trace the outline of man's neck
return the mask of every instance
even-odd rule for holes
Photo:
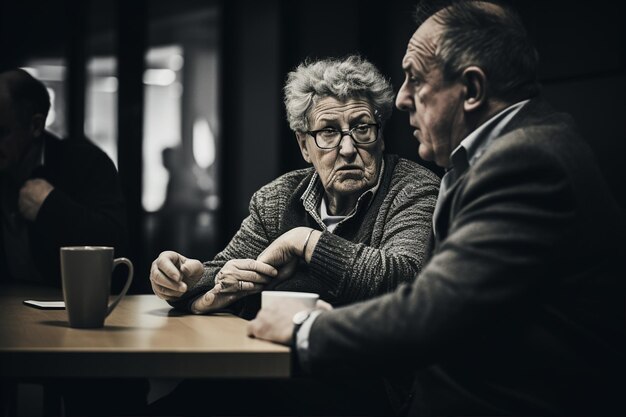
[[[492,98],[487,101],[485,109],[477,115],[477,119],[473,124],[471,131],[473,131],[489,120],[497,114],[511,105],[516,103]]]

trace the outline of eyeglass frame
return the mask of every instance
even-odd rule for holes
[[[326,127],[321,129],[309,131],[303,132],[313,137],[315,143],[318,148],[327,150],[332,149],[338,148],[341,144],[342,139],[346,135],[350,136],[353,141],[355,145],[368,145],[373,143],[377,141],[379,136],[380,130],[380,123],[360,123],[347,130],[343,130],[337,129],[330,127]],[[331,131],[330,130],[337,131],[341,136],[336,146],[330,147],[323,147],[318,144],[317,139],[317,133],[325,131]],[[375,137],[372,141],[366,142],[361,142],[357,141],[353,135],[353,131],[357,128],[364,125],[369,126],[375,126],[377,130]]]

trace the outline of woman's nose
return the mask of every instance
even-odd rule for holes
[[[340,153],[340,154],[345,156],[348,155],[353,154],[356,150],[356,148],[354,144],[354,139],[347,133],[349,132],[343,132],[339,147]]]

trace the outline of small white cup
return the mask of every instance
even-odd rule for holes
[[[320,294],[304,292],[278,291],[262,291],[262,308],[270,307],[270,306],[282,309],[283,308],[287,308],[295,310],[305,310],[314,309]]]

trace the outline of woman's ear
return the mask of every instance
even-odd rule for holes
[[[482,106],[485,102],[487,98],[486,95],[487,79],[485,74],[482,69],[476,66],[469,66],[463,72],[462,77],[465,87],[464,111],[468,112],[472,111]]]
[[[306,139],[307,133],[296,131],[295,133],[298,144],[303,158],[307,163],[311,163],[311,159],[309,155],[309,152],[307,147],[307,143]]]

